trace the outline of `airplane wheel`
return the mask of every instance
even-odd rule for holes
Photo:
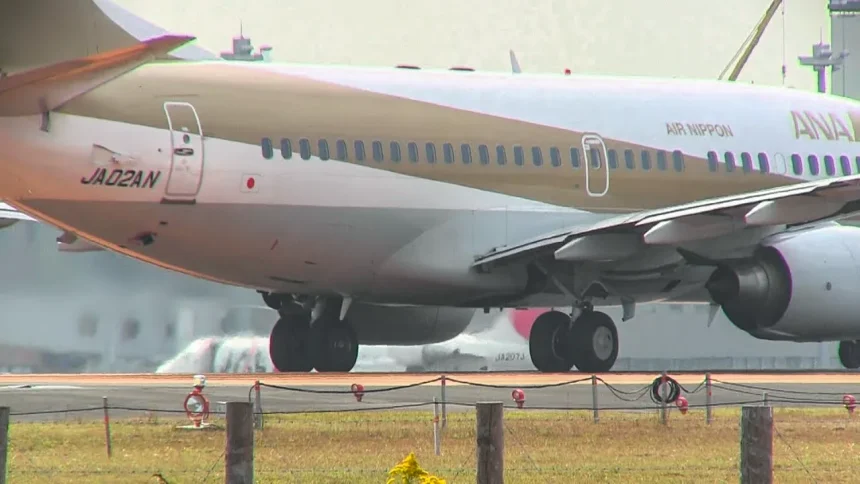
[[[596,373],[609,371],[615,363],[619,350],[618,335],[616,327],[611,317],[604,313],[596,311],[586,311],[574,322],[570,337],[570,341],[574,363],[579,371],[587,373]]]
[[[568,349],[568,339],[567,335],[570,317],[562,312],[554,311],[549,311],[540,315],[535,321],[530,331],[529,342],[530,357],[535,367],[542,372],[565,372],[570,371],[573,365],[573,360]]]
[[[259,291],[264,302],[268,307],[272,309],[277,310],[281,309],[282,303],[282,296],[278,294],[271,293],[267,292]]]
[[[333,318],[328,318],[315,321],[310,330],[310,346],[315,369],[319,372],[348,372],[352,370],[357,360],[359,346],[355,332],[348,322]]]
[[[269,347],[270,358],[276,370],[282,372],[309,372],[312,368],[311,359],[307,350],[308,344],[309,316],[294,316],[289,318],[281,318],[277,321],[270,334]]]
[[[838,353],[841,364],[848,369],[855,369],[860,368],[860,344],[856,341],[841,341],[839,344]]]

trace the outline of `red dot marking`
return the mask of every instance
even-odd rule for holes
[[[249,189],[253,189],[255,185],[255,181],[254,178],[250,177],[249,177],[246,182],[246,187]]]

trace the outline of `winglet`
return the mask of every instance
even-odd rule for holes
[[[38,68],[5,77],[0,78],[0,116],[15,116],[34,115],[53,110],[74,98],[134,69],[158,56],[164,55],[195,39],[193,36],[175,35],[169,34],[148,39],[132,46],[113,50]]]
[[[512,69],[512,72],[515,74],[521,73],[521,69],[519,63],[515,54],[512,48],[509,52]]]

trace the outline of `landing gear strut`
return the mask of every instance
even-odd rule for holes
[[[860,341],[842,341],[839,343],[838,352],[840,361],[843,366],[848,369],[855,369],[860,368]]]
[[[611,318],[604,313],[595,311],[590,304],[581,306],[581,312],[575,319],[559,311],[548,311],[537,318],[531,330],[529,341],[531,359],[536,368],[542,372],[567,372],[574,366],[581,372],[593,373],[609,371],[616,361],[619,349],[617,328]]]
[[[319,372],[348,372],[352,370],[357,360],[359,346],[356,334],[348,321],[339,319],[339,304],[334,304],[329,308],[324,306],[316,318],[312,319],[312,312],[298,307],[282,305],[279,309],[280,318],[272,329],[269,344],[270,357],[275,368],[282,372],[307,372],[314,368]],[[265,294],[264,301],[269,303]]]

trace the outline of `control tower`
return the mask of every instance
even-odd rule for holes
[[[232,39],[232,52],[221,52],[220,57],[225,60],[255,62],[270,62],[272,47],[268,46],[261,46],[259,53],[255,54],[250,38],[244,36],[241,25],[240,26],[240,35]]]

